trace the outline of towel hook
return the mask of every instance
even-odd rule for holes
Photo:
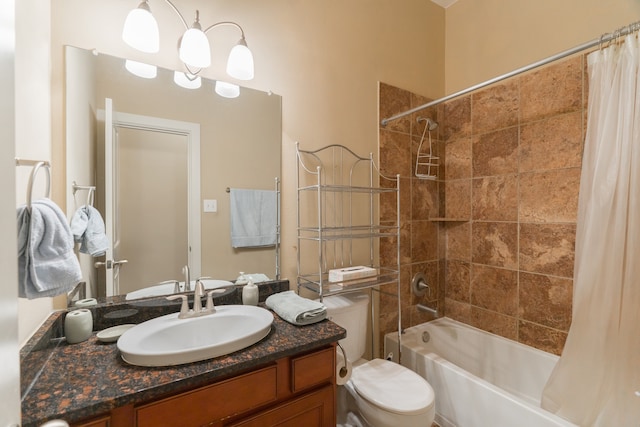
[[[34,160],[27,160],[16,158],[16,166],[33,166],[29,179],[28,183],[27,192],[27,201],[26,205],[28,210],[31,210],[33,188],[35,183],[35,178],[37,174],[41,167],[44,167],[46,174],[46,186],[45,197],[50,198],[51,177],[50,172],[50,164],[48,161]]]
[[[74,203],[75,201],[75,195],[77,191],[82,190],[86,190],[88,191],[86,205],[91,206],[93,206],[95,195],[95,188],[97,187],[93,186],[89,185],[90,186],[78,185],[75,180],[72,183],[72,191],[74,198]]]

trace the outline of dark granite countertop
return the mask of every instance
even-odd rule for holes
[[[116,407],[148,401],[173,393],[178,393],[247,371],[269,363],[281,358],[308,351],[338,341],[346,336],[345,330],[327,320],[308,326],[295,326],[284,321],[275,314],[271,332],[261,341],[243,350],[205,361],[176,366],[152,368],[129,365],[121,359],[116,343],[100,343],[94,333],[89,340],[75,344],[68,344],[59,332],[65,312],[54,312],[41,328],[39,340],[48,342],[46,348],[33,347],[24,350],[21,361],[22,379],[22,426],[36,426],[47,420],[58,418],[73,422],[106,413]]]

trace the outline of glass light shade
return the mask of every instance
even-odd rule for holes
[[[146,2],[142,2],[139,7],[130,11],[125,21],[122,34],[123,40],[130,46],[140,51],[148,53],[155,53],[159,51],[159,31],[157,22],[151,13]]]
[[[215,92],[219,95],[226,98],[234,98],[238,97],[240,93],[240,89],[237,85],[222,81],[216,81],[215,86]]]
[[[184,88],[189,89],[196,89],[200,88],[202,83],[200,76],[187,75],[186,73],[179,71],[174,71],[174,82],[178,85]]]
[[[179,52],[180,60],[189,66],[197,68],[205,68],[210,66],[211,62],[210,46],[206,34],[201,29],[195,28],[190,28],[183,35],[180,43]]]
[[[156,66],[139,62],[130,60],[125,60],[125,67],[128,71],[137,76],[142,78],[151,79],[157,77],[157,68]]]
[[[247,46],[244,37],[238,43],[231,51],[228,58],[226,71],[230,76],[240,80],[250,80],[254,78],[254,63],[252,54]]]

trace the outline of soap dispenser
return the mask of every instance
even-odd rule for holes
[[[252,305],[257,306],[259,299],[259,290],[257,284],[256,286],[250,278],[248,282],[243,288],[242,295],[242,301],[244,305]]]

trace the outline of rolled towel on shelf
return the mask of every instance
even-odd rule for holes
[[[266,305],[273,310],[282,318],[286,321],[295,325],[309,325],[324,320],[327,315],[326,307],[320,302],[301,297],[293,291],[286,291],[271,295],[266,300]]]

